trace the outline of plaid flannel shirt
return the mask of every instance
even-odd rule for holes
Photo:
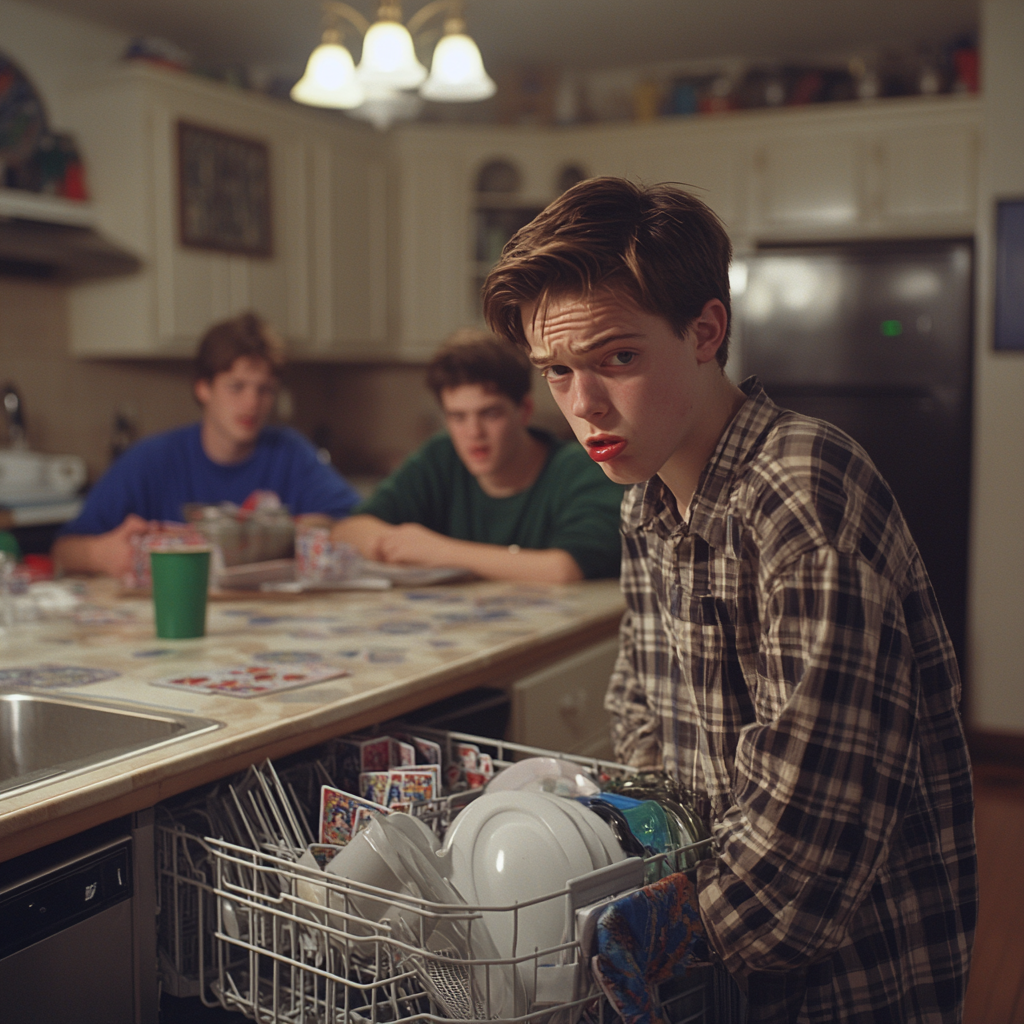
[[[776,407],[753,377],[742,385],[748,398],[718,443],[684,516],[658,477],[628,490],[623,503],[623,588],[627,603],[620,652],[607,697],[618,758],[642,766],[662,766],[711,801],[718,852],[699,871],[699,901],[710,944],[747,988],[752,1021],[959,1022],[978,905],[970,767],[958,707],[960,685],[955,656],[923,564],[890,490],[862,449],[835,427]]]

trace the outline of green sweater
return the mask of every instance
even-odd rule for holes
[[[550,446],[547,460],[535,482],[527,489],[510,497],[497,498],[487,495],[459,458],[447,433],[436,434],[380,484],[372,496],[354,511],[369,514],[394,525],[413,521],[452,538],[504,546],[514,544],[530,549],[563,549],[572,556],[587,579],[618,576],[620,559],[619,510],[624,488],[610,481],[576,441],[564,442],[533,428],[530,432]]]

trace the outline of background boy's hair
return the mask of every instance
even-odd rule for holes
[[[514,235],[505,246],[500,261],[487,277],[483,291],[484,315],[495,334],[528,348],[519,307],[537,301],[542,306],[549,297],[565,294],[585,296],[606,287],[626,295],[642,310],[662,317],[682,336],[710,299],[720,299],[730,316],[729,267],[732,252],[730,240],[718,216],[702,201],[675,184],[642,186],[621,178],[602,177],[585,180],[572,187]],[[729,331],[715,356],[722,367],[727,363]]]
[[[194,361],[194,380],[212,381],[218,374],[230,370],[236,359],[244,357],[265,360],[274,375],[280,377],[285,361],[283,342],[268,324],[255,314],[248,312],[212,326],[200,341]]]
[[[466,327],[450,336],[436,353],[427,368],[427,384],[440,402],[443,390],[467,384],[478,384],[489,390],[506,396],[518,405],[531,390],[533,370],[524,350],[487,332]]]

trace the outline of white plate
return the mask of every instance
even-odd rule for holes
[[[594,795],[600,792],[600,787],[583,767],[567,760],[543,756],[525,759],[508,766],[495,775],[486,786],[487,792],[514,791],[546,792],[554,795],[568,797]]]
[[[447,832],[441,856],[450,863],[449,878],[470,904],[481,907],[502,908],[564,890],[569,879],[593,871],[591,852],[573,818],[560,806],[564,799],[542,793],[512,791],[482,794],[459,814]],[[565,931],[567,900],[565,896],[543,900],[518,910],[518,929],[512,909],[491,909],[482,914],[501,957],[522,956],[560,944]],[[525,961],[519,966],[529,997],[533,998],[534,961]]]
[[[564,799],[562,809],[571,816],[586,838],[588,834],[594,837],[600,850],[599,854],[592,853],[595,868],[601,867],[627,859],[626,855],[609,824],[593,812],[574,799]]]
[[[467,919],[464,900],[442,873],[443,863],[435,856],[423,831],[403,821],[408,815],[395,814],[375,820],[381,828],[365,830],[379,855],[390,864],[408,894],[438,906],[421,909],[417,903],[398,901],[388,914],[395,935],[409,946],[427,950],[427,954],[404,954],[440,1004],[452,1018],[515,1018],[526,1011],[526,992],[518,973],[509,966],[454,968],[448,962],[453,956],[459,960],[498,960],[499,954],[484,921]],[[478,1005],[470,1007],[471,987]]]

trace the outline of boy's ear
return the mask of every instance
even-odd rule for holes
[[[520,403],[520,409],[522,413],[522,420],[524,425],[528,423],[533,414],[535,407],[535,403],[532,394],[525,395]]]
[[[195,380],[194,387],[194,394],[197,401],[200,405],[205,407],[211,396],[210,382],[204,379]]]
[[[728,327],[728,314],[723,303],[717,299],[710,299],[704,306],[701,312],[691,325],[691,329],[694,333],[696,355],[699,362],[707,362],[715,359],[717,351],[725,338]]]

